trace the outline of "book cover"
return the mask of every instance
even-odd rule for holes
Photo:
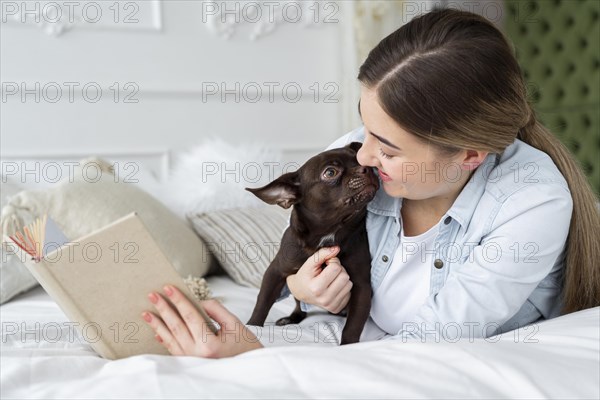
[[[11,239],[30,256],[24,264],[46,291],[58,304],[70,321],[76,323],[76,328],[84,339],[101,356],[108,359],[117,359],[140,354],[169,354],[165,348],[155,340],[153,329],[141,319],[142,310],[154,310],[146,295],[152,291],[161,293],[164,284],[171,284],[179,289],[196,307],[207,323],[205,327],[216,333],[215,327],[187,286],[163,253],[136,213],[132,213],[101,229],[70,242],[50,218],[43,218],[35,222],[19,236],[14,234]]]

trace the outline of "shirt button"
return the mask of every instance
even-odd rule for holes
[[[444,220],[444,224],[446,225],[450,224],[450,223],[452,219],[453,218],[449,216]]]
[[[442,260],[438,259],[437,258],[434,262],[434,267],[438,269],[441,269],[442,268],[444,264]]]
[[[382,261],[384,262],[388,262],[389,259],[387,255],[383,255],[382,257]]]

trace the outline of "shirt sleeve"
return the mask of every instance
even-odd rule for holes
[[[354,141],[358,141],[363,142],[364,138],[364,127],[360,126],[342,136],[329,145],[325,150],[325,151],[337,148],[341,148]]]
[[[497,328],[517,313],[536,287],[549,273],[565,248],[573,207],[571,195],[568,190],[557,184],[546,184],[523,187],[507,198],[502,205],[493,223],[489,234],[483,237],[480,243],[472,248],[466,261],[453,267],[443,287],[436,294],[432,294],[418,310],[413,321],[403,324],[401,330],[389,339],[442,340],[446,337],[474,338],[491,336]]]

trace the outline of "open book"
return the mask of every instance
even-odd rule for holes
[[[162,294],[164,285],[170,284],[178,288],[196,307],[207,324],[202,327],[216,333],[215,325],[200,306],[190,290],[163,253],[136,213],[132,213],[106,226],[75,241],[69,241],[51,218],[44,216],[9,238],[28,255],[24,261],[27,268],[51,297],[55,300],[86,342],[101,356],[108,359],[118,359],[139,354],[170,354],[154,337],[155,333],[141,317],[143,310],[156,311],[146,296],[153,291]]]

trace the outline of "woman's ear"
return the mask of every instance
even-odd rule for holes
[[[467,150],[463,157],[462,161],[460,164],[462,169],[467,171],[471,171],[477,168],[485,159],[490,152],[483,151],[471,150]]]

